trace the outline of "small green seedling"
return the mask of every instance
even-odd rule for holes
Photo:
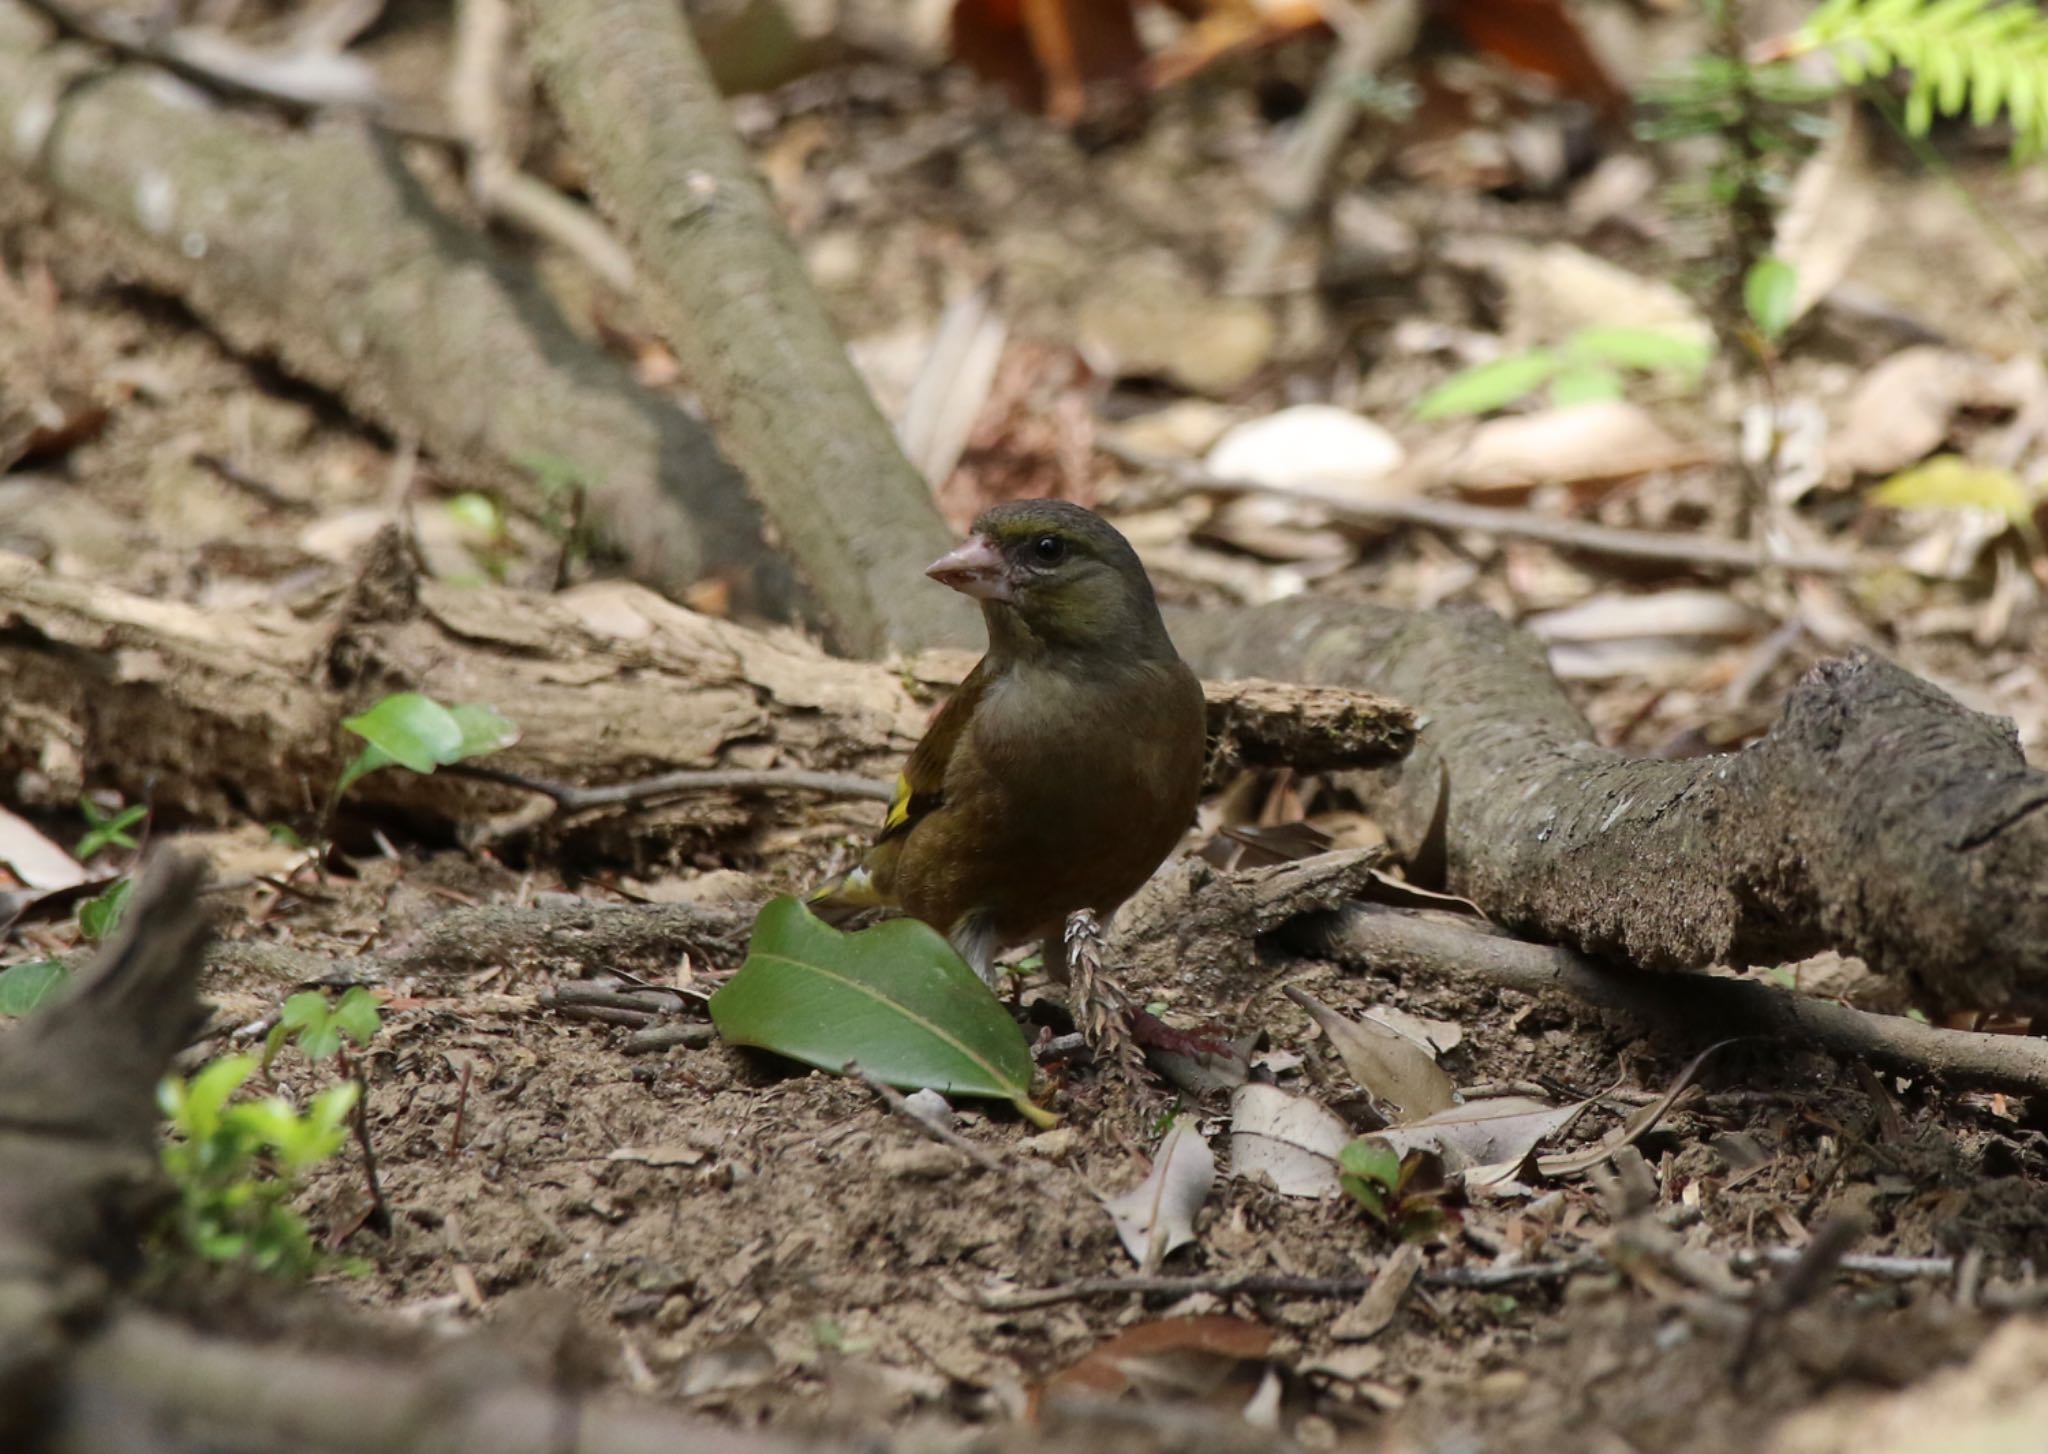
[[[132,879],[123,878],[116,881],[101,893],[80,905],[77,917],[80,933],[89,942],[98,943],[112,934],[118,927],[125,914],[133,886]]]
[[[108,848],[135,849],[140,845],[129,831],[143,821],[149,813],[145,805],[131,805],[113,812],[103,809],[90,798],[81,796],[77,802],[87,824],[87,832],[78,840],[73,856],[83,864]]]
[[[300,1175],[335,1154],[348,1137],[348,1119],[360,1092],[356,1081],[344,1081],[319,1092],[302,1112],[279,1096],[233,1101],[232,1097],[259,1068],[256,1056],[234,1054],[209,1063],[190,1079],[170,1076],[159,1085],[158,1099],[173,1134],[162,1150],[162,1164],[179,1193],[174,1225],[178,1243],[208,1260],[244,1263],[260,1271],[301,1278],[313,1270],[318,1258],[304,1219],[287,1204]]]
[[[1375,1222],[1402,1242],[1426,1242],[1438,1235],[1448,1219],[1440,1204],[1447,1188],[1441,1158],[1431,1152],[1416,1149],[1403,1156],[1378,1137],[1361,1137],[1347,1144],[1338,1155],[1339,1184]]]
[[[1792,265],[1775,256],[1767,255],[1756,262],[1744,277],[1743,295],[1744,307],[1750,322],[1763,342],[1773,348],[1781,340],[1793,321],[1792,312],[1798,289],[1798,273]]]
[[[477,704],[444,705],[420,693],[407,692],[387,696],[363,713],[344,720],[342,726],[367,744],[343,772],[329,800],[329,811],[347,789],[368,773],[394,764],[424,775],[445,766],[507,747],[518,740],[518,730],[510,721],[488,706]]]
[[[1678,376],[1690,386],[1702,375],[1712,353],[1707,341],[1652,328],[1594,327],[1579,330],[1555,348],[1538,348],[1506,356],[1460,372],[1423,397],[1414,410],[1417,418],[1426,420],[1488,413],[1507,407],[1547,387],[1553,404],[1559,407],[1623,396],[1626,373]]]
[[[318,1063],[337,1056],[345,1037],[360,1047],[366,1046],[381,1026],[381,1012],[375,994],[361,986],[352,986],[335,1003],[318,990],[303,991],[288,998],[280,1010],[278,1020],[266,1038],[262,1064],[266,1071],[287,1041],[293,1041],[310,1062]]]

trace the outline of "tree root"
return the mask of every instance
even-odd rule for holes
[[[1781,962],[1832,947],[1899,975],[1935,1006],[2048,1010],[2048,773],[2027,766],[2009,723],[1968,710],[1927,682],[1870,655],[1821,663],[1795,688],[1771,734],[1741,753],[1679,761],[1635,760],[1598,744],[1529,636],[1481,613],[1413,613],[1346,602],[1301,600],[1235,613],[1185,613],[1171,624],[1189,660],[1208,676],[1269,675],[1380,691],[1410,704],[1425,724],[1412,755],[1360,788],[1421,882],[1441,881],[1509,928],[1599,957],[1661,970]]]

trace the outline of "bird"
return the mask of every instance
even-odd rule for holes
[[[1089,914],[1104,924],[1169,855],[1194,820],[1207,748],[1202,684],[1173,646],[1143,564],[1125,537],[1098,514],[1066,501],[1031,498],[992,506],[976,519],[965,542],[927,567],[927,576],[979,602],[989,638],[986,653],[935,716],[900,774],[879,834],[854,869],[814,891],[808,902],[827,922],[844,923],[868,909],[894,910],[936,927],[985,982],[993,983],[995,955],[1007,946],[1041,938],[1054,965],[1070,916]]]

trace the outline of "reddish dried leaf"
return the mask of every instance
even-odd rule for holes
[[[1267,1326],[1237,1317],[1219,1314],[1158,1320],[1133,1327],[1102,1344],[1044,1385],[1044,1394],[1085,1393],[1111,1397],[1120,1396],[1141,1383],[1170,1382],[1197,1397],[1218,1387],[1244,1363],[1265,1358],[1274,1334]]]
[[[1146,56],[1138,36],[1131,0],[956,0],[951,19],[950,45],[953,56],[988,81],[1002,86],[1020,107],[1042,111],[1064,124],[1078,121],[1085,110],[1088,88],[1096,83],[1134,78]]]
[[[1613,80],[1561,0],[1444,0],[1443,12],[1471,47],[1511,66],[1552,80],[1563,94],[1586,102],[1608,121],[1619,121],[1627,115],[1628,96]]]

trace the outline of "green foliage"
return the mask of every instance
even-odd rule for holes
[[[0,971],[0,1016],[23,1016],[36,1009],[68,981],[69,974],[65,966],[56,960],[43,959],[17,963]]]
[[[518,732],[511,722],[486,705],[462,703],[450,708],[420,693],[407,692],[385,697],[361,715],[345,719],[342,727],[364,739],[367,745],[344,771],[333,793],[335,800],[367,773],[395,764],[421,774],[431,774],[436,768],[494,751],[517,742]]]
[[[117,929],[126,912],[133,885],[131,879],[123,878],[116,881],[100,894],[80,905],[77,917],[80,933],[86,940],[96,943],[105,939]]]
[[[1847,86],[1859,85],[1865,78],[1883,78],[1902,66],[1914,73],[1905,108],[1905,127],[1912,136],[1925,136],[1936,117],[1968,114],[1974,125],[1987,126],[2003,114],[2013,127],[2015,154],[2032,158],[2048,150],[2048,19],[2035,4],[1995,0],[1826,0],[1790,43],[1794,54],[1820,49],[1828,51]]]
[[[231,1101],[259,1065],[254,1056],[236,1054],[212,1061],[189,1080],[169,1076],[160,1084],[158,1100],[173,1132],[162,1151],[163,1166],[179,1192],[174,1227],[180,1245],[209,1260],[241,1262],[263,1271],[297,1278],[313,1270],[317,1256],[304,1220],[287,1204],[299,1175],[336,1153],[348,1136],[347,1122],[360,1090],[354,1081],[341,1082],[318,1093],[302,1113],[280,1096]]]
[[[1561,407],[1592,400],[1620,397],[1624,389],[1624,371],[1677,376],[1690,383],[1698,380],[1710,357],[1710,348],[1702,341],[1654,328],[1590,327],[1574,333],[1555,349],[1531,349],[1461,371],[1423,397],[1414,410],[1420,420],[1487,413],[1510,405],[1548,386],[1553,403]]]
[[[918,920],[897,918],[853,934],[828,927],[794,897],[774,899],[760,911],[743,967],[708,1002],[713,1022],[726,1041],[763,1048],[827,1071],[840,1072],[852,1064],[889,1085],[1009,1100],[1032,1121],[1051,1125],[1053,1118],[1028,1099],[1034,1066],[1027,1042],[1009,1014],[941,935]]]
[[[1339,1184],[1377,1224],[1403,1242],[1427,1242],[1440,1232],[1447,1219],[1440,1204],[1447,1188],[1442,1160],[1435,1153],[1418,1149],[1401,1156],[1383,1139],[1367,1136],[1349,1142],[1338,1155]]]
[[[266,1069],[286,1042],[291,1039],[308,1060],[317,1063],[337,1056],[345,1036],[360,1046],[366,1046],[381,1026],[381,1014],[376,996],[363,986],[351,986],[336,1003],[321,991],[311,990],[295,994],[286,1000],[266,1041],[262,1062]]]
[[[1744,278],[1743,295],[1745,310],[1751,323],[1764,341],[1774,345],[1790,327],[1798,282],[1796,269],[1775,255],[1766,255],[1753,265]]]
[[[111,813],[101,808],[88,797],[80,796],[78,803],[89,830],[80,838],[72,855],[81,862],[86,862],[109,847],[133,850],[138,847],[137,840],[128,832],[147,816],[148,808],[144,805],[132,805]]]

